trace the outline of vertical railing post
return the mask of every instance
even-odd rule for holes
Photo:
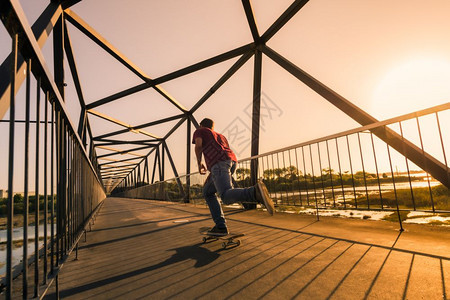
[[[316,215],[318,221],[319,219],[319,213],[318,204],[316,188],[315,183],[315,179],[314,166],[313,162],[312,149],[311,144],[309,144],[309,148],[310,156],[311,163],[312,177],[313,184],[314,194],[316,209]]]
[[[165,179],[165,147],[164,149],[163,144],[165,144],[165,139],[161,145],[160,168],[160,181],[164,181]]]
[[[374,140],[373,138],[373,134],[372,132],[370,133],[371,139],[372,149],[374,157],[374,162],[376,171],[378,187],[380,198],[380,206],[382,210],[384,206],[383,203],[381,184],[379,174],[378,164],[377,159],[375,148]]]
[[[416,120],[419,137],[421,147],[423,158],[423,162],[426,167],[425,170],[427,173],[427,178],[428,186],[430,197],[432,209],[433,212],[435,212],[435,208],[433,196],[430,179],[430,175],[427,170],[428,169],[427,162],[425,155],[425,153],[422,136],[421,129],[418,116],[417,118],[416,116]]]
[[[154,182],[156,170],[156,168],[158,160],[158,147],[155,152],[155,156],[154,163],[153,167],[152,174],[151,184],[155,183]],[[124,182],[126,183],[126,179]]]
[[[308,206],[310,205],[309,198],[308,184],[307,180],[307,176],[306,165],[304,152],[304,148],[303,146],[301,147],[302,153],[302,158],[304,174],[305,189],[306,191],[307,204]]]
[[[62,138],[61,131],[62,121],[60,108],[55,105],[55,117],[56,121],[54,125],[55,127],[56,141],[56,182],[56,225],[55,258],[55,262],[54,267],[59,266],[59,260],[61,233],[61,212],[62,188],[62,172],[61,174],[62,166]]]
[[[318,156],[319,164],[319,168],[321,181],[323,197],[324,201],[324,206],[326,209],[327,204],[326,199],[325,187],[324,184],[322,168],[322,163],[320,151],[320,143],[317,143]]]
[[[41,79],[37,77],[36,112],[36,136],[35,165],[35,221],[34,219],[35,227],[35,242],[34,240],[35,247],[34,260],[35,258],[34,269],[35,272],[34,277],[34,298],[39,296],[39,239],[39,192],[40,162],[40,105],[41,107],[40,94],[41,94],[40,89]]]
[[[45,108],[44,121],[45,125],[44,130],[44,225],[44,257],[43,255],[44,262],[43,267],[44,265],[43,274],[43,284],[47,284],[48,262],[47,258],[48,248],[48,233],[47,235],[48,227],[48,189],[47,191],[48,185],[48,108],[49,94],[47,91],[45,99]]]
[[[333,200],[333,207],[336,207],[335,195],[334,190],[333,180],[331,164],[329,149],[328,140],[324,141],[326,142],[327,155],[328,161],[329,170],[330,178],[331,187]]]
[[[355,208],[357,209],[358,208],[357,203],[356,191],[355,184],[353,168],[351,152],[350,147],[348,135],[346,135],[347,148],[348,152],[349,163],[350,167],[352,182],[353,192],[355,204]]]
[[[24,164],[24,183],[23,216],[23,259],[22,263],[23,273],[23,298],[26,299],[28,295],[28,222],[29,200],[29,153],[30,119],[30,92],[31,70],[31,60],[27,59],[26,80],[26,98],[25,133],[25,146],[24,153],[25,151]]]
[[[8,165],[8,191],[7,214],[7,244],[6,267],[6,277],[7,281],[6,294],[6,299],[12,299],[12,242],[13,222],[14,206],[13,189],[14,167],[14,146],[15,124],[15,95],[16,73],[17,66],[18,44],[18,34],[15,33],[12,37],[12,47],[11,56],[12,58],[10,74],[11,85],[10,92],[10,113],[9,136],[9,152],[8,156],[9,160]]]
[[[55,204],[54,185],[55,151],[55,104],[53,100],[51,111],[52,115],[51,116],[51,139],[50,148],[51,146],[50,155],[51,161],[50,166],[51,170],[50,174],[51,180],[50,178],[51,201],[51,209],[50,213],[51,223],[51,241],[50,258],[51,274],[54,275],[55,261],[54,262],[55,254],[55,234],[54,229],[55,225],[54,221],[55,215]]]
[[[361,163],[362,165],[363,177],[365,189],[367,201],[368,209],[370,209],[370,205],[369,196],[367,185],[365,168],[364,161],[363,153],[361,144],[360,133],[358,132],[357,134],[359,147],[360,153]]]
[[[191,163],[191,120],[188,116],[187,121],[187,137],[186,154],[187,152],[186,161],[186,187],[185,200],[184,198],[185,203],[189,203],[190,199],[190,183]]]
[[[402,221],[399,209],[399,205],[398,200],[397,191],[395,183],[395,178],[393,169],[392,165],[392,161],[390,153],[390,148],[389,144],[386,143],[389,162],[391,173],[393,186],[395,199],[396,203],[396,210],[400,227],[400,232],[404,231],[402,224]]]
[[[301,194],[301,187],[300,176],[301,172],[299,167],[298,160],[297,148],[295,148],[294,151],[295,151],[295,155],[297,171],[298,174],[297,175],[298,190],[299,194],[300,206],[303,206],[303,202]]]

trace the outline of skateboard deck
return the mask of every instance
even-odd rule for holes
[[[201,229],[200,233],[205,236],[201,239],[203,243],[207,243],[209,241],[213,241],[222,240],[222,248],[225,249],[230,246],[234,246],[236,247],[240,245],[241,244],[241,240],[237,238],[244,236],[246,234],[242,233],[230,232],[228,235],[222,236],[211,235],[207,234],[208,227],[205,231]]]

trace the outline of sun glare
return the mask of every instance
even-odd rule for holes
[[[394,68],[388,72],[380,82],[373,95],[373,100],[371,104],[371,111],[374,116],[380,120],[382,120],[426,108],[448,102],[450,101],[450,61],[443,59],[438,59],[425,58],[421,59],[412,59]]]

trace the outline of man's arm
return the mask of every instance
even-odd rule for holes
[[[198,137],[196,138],[195,139],[195,152],[197,160],[197,163],[200,174],[202,174],[202,175],[206,174],[206,168],[204,164],[202,162],[202,138]]]

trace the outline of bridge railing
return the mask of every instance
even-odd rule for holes
[[[319,210],[330,209],[397,211],[400,220],[400,211],[450,212],[449,176],[441,182],[431,176],[427,171],[413,163],[398,151],[372,133],[376,129],[387,127],[399,134],[402,140],[410,142],[420,148],[423,156],[431,157],[447,171],[450,177],[447,158],[450,147],[450,103],[441,105],[310,141],[240,160],[234,178],[238,187],[250,186],[252,182],[252,171],[265,182],[272,197],[277,206],[282,210],[286,206],[301,207],[312,209],[319,215]],[[198,173],[193,173],[188,176],[184,176],[122,192],[122,196],[177,201],[202,201],[202,185],[205,178]],[[186,184],[188,177],[191,185]]]
[[[7,195],[3,195],[1,200],[2,228],[1,243],[7,246],[2,250],[1,287],[2,292],[8,300],[21,294],[25,298],[40,298],[58,275],[60,269],[70,253],[76,247],[85,227],[106,196],[98,175],[95,156],[86,152],[84,142],[80,139],[67,111],[64,101],[63,82],[57,85],[48,69],[42,53],[20,6],[17,1],[4,1],[0,7],[1,20],[11,37],[11,54],[2,65],[2,85],[7,84],[9,93],[9,113],[1,120],[0,129],[5,135],[3,139],[6,143],[0,165],[2,173],[7,175]],[[20,84],[18,78],[25,74],[24,96],[19,97],[22,93],[17,94]],[[21,275],[22,280],[14,280],[13,287],[13,279]],[[6,100],[2,95],[2,106]]]

